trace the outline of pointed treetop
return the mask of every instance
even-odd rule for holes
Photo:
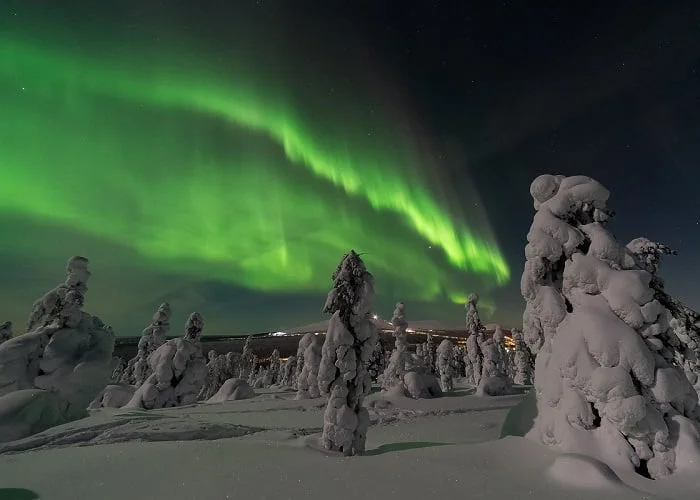
[[[189,317],[186,323],[185,328],[185,333],[184,338],[196,342],[200,341],[202,333],[204,326],[204,321],[201,315],[197,312],[193,312]]]

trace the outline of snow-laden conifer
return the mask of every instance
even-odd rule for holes
[[[318,377],[319,387],[322,394],[328,396],[328,404],[324,415],[323,446],[329,450],[340,451],[345,455],[363,454],[365,450],[366,433],[370,423],[369,414],[362,402],[371,389],[371,380],[366,369],[378,338],[377,330],[369,315],[373,308],[374,290],[374,280],[358,254],[351,250],[346,254],[333,274],[334,288],[329,292],[323,311],[332,314],[322,352],[322,359]]]
[[[536,354],[534,386],[537,399],[537,416],[528,437],[569,452],[591,455],[621,469],[632,469],[654,478],[663,477],[700,460],[698,444],[698,396],[675,359],[680,359],[682,349],[671,325],[672,313],[659,297],[654,285],[654,275],[639,258],[639,254],[618,243],[604,226],[611,214],[606,205],[610,193],[595,180],[582,176],[571,177],[544,175],[535,179],[530,188],[536,211],[529,233],[521,290],[527,304],[524,315],[524,339]]]

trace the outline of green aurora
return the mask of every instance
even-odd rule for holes
[[[415,154],[387,116],[376,117],[368,134],[351,101],[333,110],[314,104],[277,81],[241,70],[246,65],[241,61],[233,78],[189,57],[171,58],[149,56],[100,58],[42,44],[7,38],[0,40],[0,103],[4,118],[0,123],[0,215],[29,217],[78,231],[136,252],[147,266],[232,283],[257,291],[327,291],[330,274],[342,253],[352,248],[367,255],[363,258],[377,277],[380,290],[396,289],[407,299],[431,301],[446,297],[461,302],[474,284],[490,287],[506,283],[510,272],[487,228],[478,229],[449,212],[428,188]],[[483,221],[483,214],[470,214],[470,219]]]

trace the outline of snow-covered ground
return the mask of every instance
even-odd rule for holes
[[[561,455],[555,464],[555,452],[519,437],[498,438],[508,409],[520,402],[524,395],[479,398],[459,384],[443,398],[428,400],[393,398],[390,403],[377,392],[367,398],[372,422],[367,441],[367,455],[346,458],[321,451],[319,445],[325,399],[294,401],[295,393],[260,389],[254,399],[147,411],[100,409],[85,419],[54,428],[25,439],[0,445],[0,498],[85,499],[312,499],[402,498],[537,499],[597,500],[601,498],[630,499],[697,499],[700,479],[676,477],[653,482],[627,473],[618,476],[598,464],[576,456]],[[555,475],[571,483],[582,482],[584,488],[562,483]]]

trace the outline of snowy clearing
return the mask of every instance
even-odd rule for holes
[[[294,401],[295,392],[260,390],[254,399],[149,411],[101,409],[84,419],[54,428],[22,440],[0,445],[0,487],[0,498],[83,499],[164,498],[174,499],[297,499],[332,498],[341,500],[359,497],[412,499],[433,496],[467,495],[471,499],[560,499],[565,495],[567,500],[622,499],[696,499],[700,480],[678,476],[656,482],[629,474],[619,476],[595,460],[573,455],[559,455],[531,441],[516,437],[498,438],[507,410],[522,400],[523,394],[486,398],[471,395],[473,391],[458,384],[456,389],[442,398],[428,400],[394,399],[389,404],[377,391],[367,398],[372,422],[367,441],[367,456],[346,458],[319,450],[325,399]]]

